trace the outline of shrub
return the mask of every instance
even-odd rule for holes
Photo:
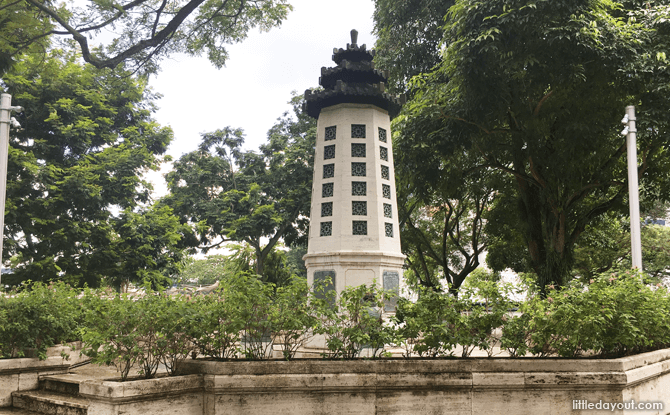
[[[91,362],[109,365],[114,364],[120,372],[122,380],[126,380],[131,369],[136,363],[142,353],[140,346],[140,331],[136,329],[141,323],[138,318],[138,306],[126,295],[116,295],[111,298],[103,298],[99,293],[89,292],[87,300],[86,325],[83,331],[83,339],[86,345],[83,353],[91,358]]]
[[[456,337],[454,331],[454,322],[460,317],[456,298],[448,293],[438,292],[432,289],[421,287],[418,292],[418,299],[415,303],[405,298],[399,298],[396,310],[395,320],[398,325],[398,340],[405,350],[404,357],[410,357],[414,352],[420,356],[436,357],[453,354],[453,350],[456,344]]]
[[[224,303],[228,303],[235,312],[235,319],[240,322],[241,334],[241,353],[248,359],[255,360],[264,359],[272,356],[272,345],[273,321],[271,317],[274,298],[274,284],[266,284],[250,273],[239,273],[229,279],[223,287]]]
[[[393,330],[384,324],[381,314],[384,302],[382,293],[374,283],[370,286],[346,287],[334,302],[328,298],[312,298],[312,303],[316,310],[319,321],[317,332],[324,335],[329,352],[327,356],[331,358],[338,358],[351,359],[359,356],[364,348],[372,348],[372,356],[377,357],[380,350],[393,339]]]
[[[289,360],[293,359],[298,349],[303,346],[313,337],[318,321],[314,311],[309,302],[309,287],[305,278],[293,277],[285,286],[277,288],[269,316],[273,325],[273,343],[280,345],[284,359]]]
[[[670,298],[665,288],[654,288],[644,283],[643,276],[629,271],[624,273],[602,274],[584,283],[576,280],[559,290],[549,288],[546,299],[536,296],[523,305],[523,309],[529,316],[528,330],[530,351],[535,355],[545,356],[554,354],[565,357],[575,357],[588,353],[611,357],[622,356],[668,346],[670,342],[670,321],[668,317],[670,310]]]
[[[513,286],[498,281],[493,274],[480,272],[471,276],[461,291],[456,307],[460,312],[460,318],[455,320],[456,343],[462,346],[462,357],[469,357],[474,349],[478,348],[487,352],[488,356],[492,356],[494,348],[500,340],[499,328],[503,327],[510,314],[513,303],[510,298],[513,291]]]
[[[59,282],[48,285],[41,283],[34,283],[26,282],[17,290],[11,291],[5,295],[0,295],[0,357],[6,358],[23,357],[32,348],[40,359],[46,359],[46,349],[61,343],[80,340],[79,332],[82,322],[82,310],[78,297],[78,293],[65,283]]]
[[[221,288],[207,296],[199,296],[192,299],[187,298],[191,304],[185,317],[185,326],[188,337],[192,342],[198,352],[206,356],[218,359],[227,359],[236,357],[238,350],[238,344],[243,323],[239,318],[234,306],[231,302],[225,300]]]
[[[122,380],[126,380],[132,368],[138,365],[140,375],[146,378],[154,378],[160,363],[164,364],[169,374],[174,374],[179,364],[192,350],[193,346],[183,328],[189,315],[187,303],[179,297],[173,299],[162,293],[148,290],[142,298],[134,298],[125,294],[110,296],[104,293],[88,291],[84,299],[87,308],[86,317],[86,326],[83,331],[83,339],[86,344],[84,352],[94,363],[107,364],[114,364],[120,372]]]

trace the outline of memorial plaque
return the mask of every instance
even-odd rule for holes
[[[399,273],[396,271],[383,271],[383,287],[385,294],[384,311],[395,311],[397,303],[397,298],[399,294]]]
[[[329,299],[332,305],[333,303],[334,305],[335,297],[334,293],[335,289],[336,274],[334,270],[329,270],[325,271],[314,271],[314,286],[321,288],[315,292],[315,297],[323,299]]]

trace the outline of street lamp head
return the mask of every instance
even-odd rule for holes
[[[622,124],[626,124],[630,121],[629,120],[628,114],[626,114],[621,121]]]
[[[623,136],[626,136],[629,132],[629,128],[627,125],[621,132],[620,134]]]

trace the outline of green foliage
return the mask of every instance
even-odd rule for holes
[[[475,348],[486,351],[490,358],[493,353],[493,347],[498,345],[500,336],[496,330],[504,326],[505,320],[510,317],[510,312],[513,306],[512,296],[516,294],[512,284],[500,282],[498,275],[478,269],[468,280],[467,285],[459,299],[462,304],[459,322],[455,327],[457,342],[462,348],[462,357],[468,357]]]
[[[496,274],[478,270],[464,285],[458,298],[449,293],[420,286],[418,300],[399,299],[396,314],[389,322],[381,314],[385,296],[376,285],[346,288],[336,300],[319,294],[328,284],[309,289],[304,279],[295,277],[282,288],[264,283],[250,273],[240,273],[227,280],[212,294],[198,297],[170,296],[147,289],[144,297],[131,297],[113,292],[85,290],[83,295],[62,283],[49,286],[38,283],[0,298],[0,350],[2,357],[20,357],[33,347],[43,359],[47,347],[63,341],[84,340],[86,347],[84,351],[95,363],[116,364],[124,381],[135,367],[146,378],[154,377],[161,362],[171,375],[179,373],[179,365],[190,355],[194,358],[201,355],[217,359],[268,359],[273,345],[279,345],[284,359],[293,360],[297,350],[316,334],[325,335],[328,352],[323,357],[350,359],[363,356],[384,357],[384,346],[402,345],[406,356],[435,357],[452,356],[460,349],[460,357],[468,357],[476,347],[493,356],[493,347],[498,345],[513,357],[526,355],[572,357],[588,355],[617,357],[670,346],[670,292],[660,284],[648,285],[649,276],[630,272],[602,274],[586,282],[575,280],[563,287],[548,287],[546,299],[534,288],[529,288],[530,298],[515,312],[512,287],[499,281]]]
[[[283,357],[287,360],[293,359],[298,349],[304,346],[313,336],[318,324],[316,313],[309,303],[310,291],[306,279],[294,276],[289,283],[276,289],[269,317],[273,325],[273,344],[280,344]]]
[[[23,127],[10,142],[3,260],[11,259],[14,273],[2,282],[16,284],[28,279],[42,281],[62,279],[74,285],[97,286],[103,278],[124,273],[131,279],[156,278],[159,272],[170,268],[179,254],[175,249],[175,241],[181,231],[167,209],[147,208],[141,214],[137,207],[148,202],[151,186],[140,177],[149,169],[157,169],[172,137],[172,131],[157,124],[151,117],[157,96],[147,88],[146,81],[125,70],[98,70],[90,66],[83,67],[78,63],[76,54],[55,51],[45,60],[27,56],[2,78],[2,84],[13,96],[13,104],[25,107]],[[114,216],[121,209],[120,217]]]
[[[295,275],[301,278],[307,279],[307,270],[303,258],[307,253],[307,244],[295,244],[290,246],[288,252],[286,253],[287,265],[290,271],[290,275]]]
[[[224,299],[219,290],[216,295],[199,296],[190,300],[195,311],[190,313],[185,326],[188,334],[192,340],[198,352],[206,356],[219,359],[229,359],[237,356],[238,350],[237,344],[241,338],[241,332],[244,322],[238,318],[235,304]]]
[[[40,359],[46,359],[46,348],[62,343],[79,340],[79,333],[82,323],[82,309],[78,297],[78,293],[69,286],[61,282],[48,285],[41,283],[32,283],[26,282],[18,289],[0,295],[0,358],[24,357],[30,348],[34,350]]]
[[[140,306],[126,295],[116,295],[112,298],[95,297],[96,294],[91,293],[92,298],[87,301],[89,307],[86,314],[86,326],[83,332],[83,339],[87,348],[82,352],[91,358],[92,363],[108,364],[114,364],[120,373],[122,380],[126,380],[131,370],[148,350],[143,350],[140,340],[143,334],[138,328],[142,323],[139,319]],[[150,371],[144,374],[151,375]]]
[[[313,148],[315,140],[315,121],[300,111],[301,96],[293,98],[295,118],[286,114],[268,131],[268,142],[261,147],[259,152],[242,152],[243,132],[229,127],[203,135],[199,150],[186,154],[174,163],[174,170],[166,176],[170,193],[162,202],[172,207],[182,223],[192,223],[196,232],[186,241],[192,246],[201,248],[205,251],[231,241],[245,244],[253,249],[255,272],[265,281],[281,284],[290,274],[283,272],[285,259],[275,252],[275,248],[282,238],[288,245],[303,241],[307,230],[313,170]]]
[[[241,353],[248,359],[253,360],[264,359],[272,356],[272,344],[273,320],[271,319],[274,288],[273,284],[265,284],[252,273],[239,273],[227,281],[223,288],[223,301],[230,303],[236,312],[235,318],[241,323]]]
[[[205,53],[213,64],[219,68],[223,66],[228,56],[225,45],[237,43],[245,39],[250,29],[257,27],[264,32],[281,23],[293,7],[284,0],[261,0],[250,3],[242,0],[181,0],[169,3],[157,0],[138,0],[124,3],[111,0],[88,0],[85,5],[80,3],[57,3],[32,0],[11,2],[0,7],[0,58],[9,59],[23,52],[36,52],[47,47],[50,40],[76,44],[84,60],[98,68],[114,68],[126,61],[136,69],[149,73],[157,72],[160,59],[175,53],[185,53],[195,56]],[[92,38],[91,34],[97,34],[103,29],[108,36]],[[97,48],[89,45],[91,38],[100,44]]]
[[[499,337],[496,330],[501,327],[509,316],[513,303],[511,299],[513,291],[512,285],[499,282],[495,274],[488,273],[480,269],[472,274],[457,297],[448,292],[440,292],[434,289],[422,287],[418,290],[418,299],[415,303],[405,299],[400,299],[395,318],[399,325],[398,336],[408,358],[414,353],[420,356],[436,357],[453,355],[457,346],[461,346],[461,357],[468,357],[477,348],[484,350],[491,356],[493,352],[493,347],[498,345]]]
[[[627,219],[623,219],[610,214],[602,217],[587,227],[576,244],[574,274],[587,280],[600,273],[612,270],[623,270],[632,268],[631,251],[630,225]],[[644,272],[650,276],[659,279],[669,276],[670,260],[670,228],[661,225],[649,224],[643,224],[641,228],[642,262]]]
[[[0,76],[4,74],[12,65],[16,56],[22,53],[43,53],[50,46],[49,37],[40,37],[39,35],[50,32],[53,27],[52,23],[43,12],[35,8],[27,7],[22,1],[16,1],[12,2],[4,2],[0,7]]]
[[[184,269],[177,278],[184,283],[194,283],[208,285],[234,277],[238,273],[254,273],[257,268],[255,250],[247,244],[229,244],[225,247],[232,252],[228,255],[214,255],[201,260],[191,259],[187,260]],[[293,274],[294,267],[289,265],[287,254],[282,248],[282,243],[278,243],[266,258],[264,267],[265,281],[281,286],[287,283]]]
[[[500,342],[501,349],[506,349],[511,358],[524,357],[528,352],[530,339],[527,330],[530,318],[530,314],[517,315],[507,316],[503,327]]]
[[[210,285],[222,279],[228,272],[227,266],[229,262],[229,257],[225,255],[211,255],[204,259],[196,259],[192,257],[185,260],[185,264],[178,277],[179,282],[184,283],[193,283],[203,285]]]
[[[441,54],[441,44],[443,36],[444,17],[449,9],[454,4],[454,0],[412,0],[406,1],[384,0],[375,0],[375,11],[373,17],[375,25],[374,31],[377,36],[375,62],[379,68],[388,71],[391,90],[396,93],[402,93],[406,91],[408,81],[412,77],[429,71],[440,62]]]
[[[456,294],[468,275],[479,267],[479,257],[489,247],[490,239],[484,231],[491,207],[495,205],[496,195],[501,179],[497,172],[487,169],[478,169],[477,162],[470,157],[453,158],[447,163],[435,162],[435,169],[430,172],[431,180],[417,181],[414,172],[414,164],[427,162],[413,159],[398,151],[394,156],[398,162],[396,170],[398,209],[402,247],[410,271],[407,276],[410,284],[416,283],[426,287],[437,287],[445,280],[452,293]]]
[[[460,313],[456,306],[457,299],[453,295],[442,293],[430,288],[421,287],[418,291],[418,300],[413,302],[405,298],[399,298],[395,318],[399,326],[398,331],[399,342],[405,350],[405,358],[416,354],[421,357],[435,357],[454,354],[450,351],[456,346],[456,339],[452,330],[454,322],[460,318]]]
[[[410,86],[415,94],[394,123],[399,135],[395,151],[414,161],[414,179],[418,187],[433,180],[431,173],[466,153],[479,160],[480,168],[497,170],[506,178],[496,190],[509,195],[508,183],[512,183],[515,215],[508,222],[525,246],[525,260],[538,277],[541,291],[552,282],[559,285],[567,283],[573,264],[574,245],[587,225],[606,212],[622,209],[626,190],[625,140],[618,134],[625,105],[636,104],[639,152],[642,162],[639,168],[643,201],[668,200],[668,155],[667,148],[670,72],[663,54],[670,40],[667,24],[669,9],[667,1],[617,3],[604,0],[593,0],[584,2],[460,0],[449,11],[444,29],[445,49],[440,63],[432,72],[413,78]],[[518,264],[518,255],[510,255]]]
[[[646,286],[641,275],[629,272],[625,273],[610,273],[602,274],[585,283],[576,281],[559,290],[552,288],[547,292],[547,299],[542,299],[536,296],[522,306],[522,311],[530,316],[527,328],[530,340],[529,346],[532,353],[541,356],[556,354],[563,357],[573,357],[589,353],[611,357],[627,355],[664,347],[670,345],[670,322],[667,317],[670,305],[670,297],[666,288]]]
[[[369,286],[363,285],[356,287],[346,287],[334,302],[326,295],[313,298],[319,322],[317,333],[325,336],[330,358],[337,358],[350,359],[358,357],[365,347],[371,349],[372,357],[379,357],[378,353],[389,343],[393,340],[393,331],[389,326],[385,326],[381,314],[384,305],[383,294],[374,282]]]
[[[154,378],[159,365],[163,363],[169,374],[174,374],[178,369],[179,363],[185,359],[194,347],[186,331],[194,310],[190,309],[189,304],[180,297],[172,298],[161,293],[148,290],[145,295],[137,299],[125,294],[118,294],[110,297],[109,293],[97,292],[88,292],[84,300],[86,307],[85,325],[82,336],[86,346],[84,354],[91,357],[92,362],[102,364],[114,364],[120,372],[122,380],[126,380],[132,368],[138,365],[140,375],[146,378]]]
[[[115,222],[115,227],[118,233],[118,238],[114,240],[113,251],[115,256],[114,260],[121,265],[108,274],[108,282],[116,286],[125,285],[130,281],[137,281],[149,284],[154,288],[170,286],[171,281],[170,277],[178,273],[182,263],[183,250],[179,246],[182,236],[190,230],[186,225],[180,224],[178,218],[173,215],[170,207],[156,204],[139,212],[126,209]]]

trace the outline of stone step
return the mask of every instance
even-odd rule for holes
[[[12,392],[13,403],[13,407],[38,412],[42,414],[53,415],[87,415],[88,401],[83,398],[46,390],[35,390],[33,391]]]
[[[0,407],[0,415],[41,415],[37,412],[36,412],[20,408],[6,407]]]
[[[90,378],[85,376],[69,373],[67,374],[47,375],[39,377],[39,389],[56,392],[73,396],[79,396],[79,386],[81,382]]]

